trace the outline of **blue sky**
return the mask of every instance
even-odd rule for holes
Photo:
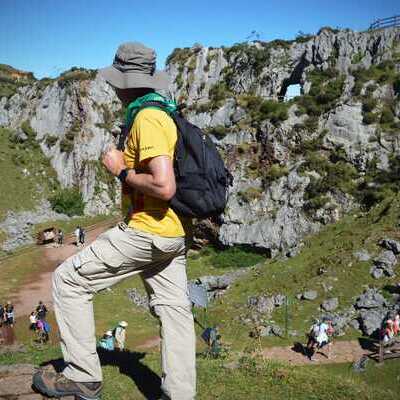
[[[386,0],[375,1],[367,0],[304,1],[296,0],[255,0],[251,1],[223,0],[182,1],[82,0],[1,0],[0,11],[0,63],[9,64],[17,68],[34,72],[36,77],[55,76],[73,66],[96,68],[111,64],[116,49],[120,43],[127,41],[140,41],[157,50],[158,64],[162,69],[166,58],[175,47],[191,46],[195,42],[216,47],[246,40],[252,31],[258,31],[262,40],[272,40],[277,38],[290,39],[295,37],[298,31],[315,34],[321,26],[346,27],[356,30],[365,30],[374,19],[400,14],[400,0]]]

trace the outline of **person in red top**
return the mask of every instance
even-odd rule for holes
[[[389,319],[386,322],[386,327],[384,330],[383,338],[383,342],[388,342],[394,337],[393,320]]]
[[[398,313],[395,317],[393,325],[393,331],[395,336],[397,336],[400,332],[400,316]]]

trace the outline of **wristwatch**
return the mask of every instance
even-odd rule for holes
[[[118,176],[117,176],[121,183],[125,183],[128,173],[130,169],[131,168],[126,168],[122,170]]]

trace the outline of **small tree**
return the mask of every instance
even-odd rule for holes
[[[49,199],[53,210],[59,213],[65,214],[69,216],[79,215],[83,215],[85,205],[83,199],[82,195],[77,188],[65,188],[58,191]]]

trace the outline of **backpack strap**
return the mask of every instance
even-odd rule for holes
[[[154,101],[147,101],[142,104],[138,109],[136,113],[136,115],[142,110],[146,108],[151,108],[151,107],[155,108],[160,109],[168,113],[168,114],[174,121],[176,124],[176,121],[174,117],[174,113],[171,113],[173,114],[167,112],[167,108],[162,102]],[[134,122],[135,117],[129,126],[124,125],[118,139],[117,149],[121,151],[123,151],[125,147],[125,143]]]

